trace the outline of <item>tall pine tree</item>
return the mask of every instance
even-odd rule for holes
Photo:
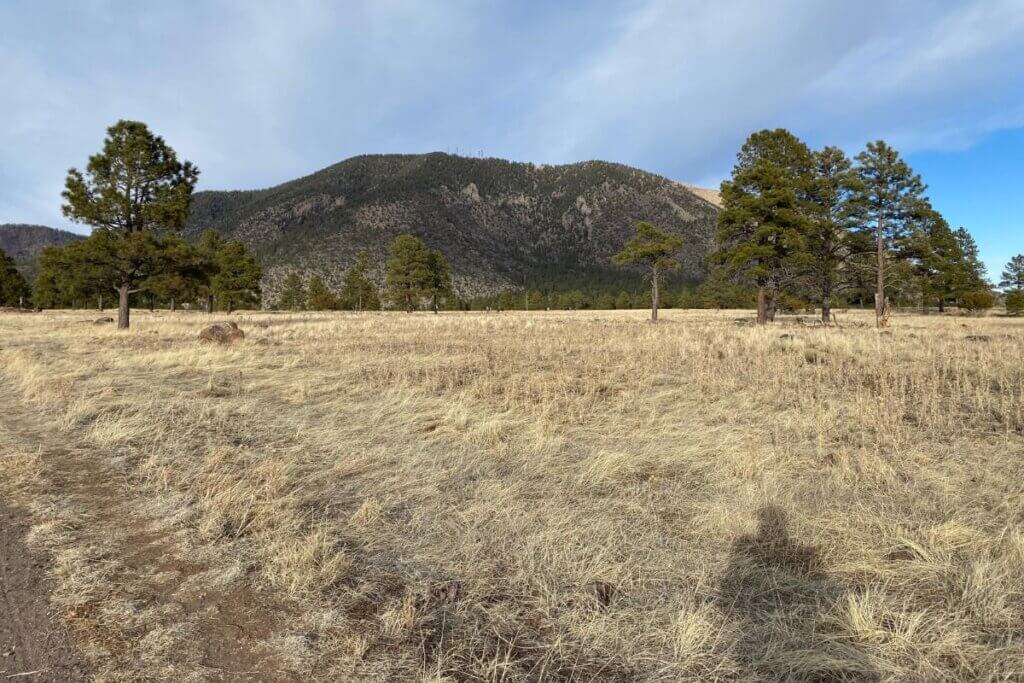
[[[149,272],[155,256],[153,251],[158,233],[179,231],[187,219],[192,193],[200,171],[189,162],[179,162],[174,151],[161,137],[153,135],[144,123],[123,120],[108,128],[102,152],[90,157],[84,173],[74,168],[69,170],[65,184],[63,212],[70,220],[94,226],[94,234],[104,234],[91,255],[93,259],[106,258],[107,262],[98,265],[105,266],[112,277],[110,284],[119,294],[118,329],[127,329],[130,323],[129,296],[142,281],[154,273]]]
[[[711,262],[724,268],[725,272],[752,281],[757,290],[757,323],[762,324],[773,318],[780,290],[806,263],[806,245],[809,220],[806,205],[813,162],[811,153],[805,144],[785,129],[759,131],[750,136],[738,153],[731,179],[721,184],[722,211],[719,216],[716,251],[711,254]]]
[[[868,144],[865,150],[857,156],[859,178],[862,184],[860,198],[863,208],[863,219],[862,228],[873,233],[875,244],[875,300],[876,322],[880,327],[887,318],[886,285],[886,264],[893,250],[911,233],[914,222],[921,214],[921,206],[926,188],[919,177],[891,146],[880,140]]]

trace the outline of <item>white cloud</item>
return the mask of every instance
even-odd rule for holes
[[[358,153],[455,149],[548,163],[602,157],[709,184],[728,171],[738,144],[753,129],[785,125],[815,144],[835,143],[858,148],[868,138],[887,137],[907,150],[967,146],[994,129],[1024,125],[1024,4],[1019,0],[900,0],[859,4],[808,0],[706,2],[695,0],[597,0],[576,5],[475,0],[381,0],[270,2],[251,0],[136,5],[106,0],[71,5],[55,0],[11,0],[0,5],[0,116],[0,222],[28,220],[59,224],[59,191],[67,166],[82,164],[99,146],[105,127],[119,118],[141,118],[203,169],[202,188],[266,187]]]

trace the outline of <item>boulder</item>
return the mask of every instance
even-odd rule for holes
[[[205,342],[216,342],[222,344],[231,344],[239,340],[244,339],[244,334],[235,322],[225,322],[212,325],[202,330],[199,335],[199,340]]]
[[[95,325],[100,325],[114,323],[114,317],[102,317],[94,320],[93,323]]]

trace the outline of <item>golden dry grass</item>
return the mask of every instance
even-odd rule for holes
[[[736,312],[672,311],[653,327],[642,312],[235,315],[247,340],[230,348],[197,344],[195,336],[207,319],[197,314],[135,313],[130,333],[75,322],[91,318],[82,312],[0,316],[0,363],[10,393],[45,416],[51,437],[98,454],[125,477],[127,502],[210,568],[193,578],[197,587],[252,582],[290,606],[284,624],[265,639],[300,677],[327,680],[1020,680],[1024,669],[1024,319],[901,316],[883,333],[858,314],[841,315],[842,329],[805,328],[787,320],[764,329],[735,324]],[[124,612],[103,562],[82,560],[102,545],[85,509],[71,521],[36,454],[0,459],[8,495],[49,500],[33,506],[42,539],[57,559],[58,601]],[[169,673],[161,657],[189,634],[166,617],[138,671]],[[180,661],[175,675],[204,677],[198,663]],[[93,642],[92,657],[102,659],[105,645]]]

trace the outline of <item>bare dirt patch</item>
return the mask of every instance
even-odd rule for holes
[[[50,585],[47,576],[45,557],[30,550],[25,543],[28,526],[23,515],[0,502],[0,677],[11,680],[72,682],[89,680],[89,668],[73,644],[66,624],[53,614],[49,605]]]

